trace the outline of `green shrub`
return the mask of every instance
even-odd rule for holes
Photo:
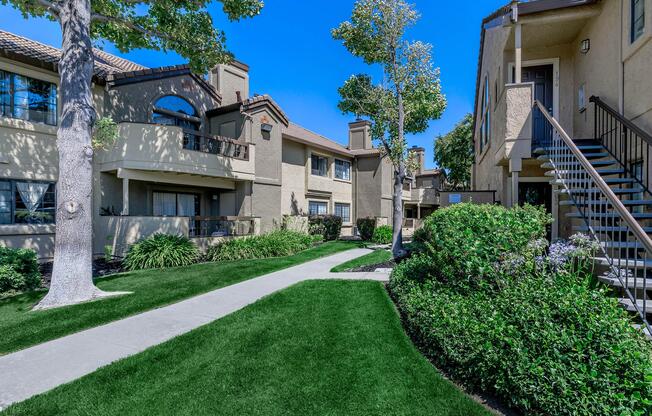
[[[373,233],[372,241],[377,244],[392,244],[393,231],[392,227],[387,225],[383,225],[376,228]]]
[[[271,232],[267,234],[239,239],[228,240],[218,245],[209,248],[206,254],[207,261],[225,261],[247,259],[255,259],[286,256],[292,255],[309,248],[315,243],[322,240],[322,235],[312,236],[306,234],[292,231],[281,230]]]
[[[545,237],[547,224],[552,220],[542,207],[526,206],[522,208],[509,209],[494,205],[458,204],[435,212],[425,220],[423,226],[415,232],[413,250],[427,254],[438,270],[439,279],[450,283],[466,287],[492,278],[493,264],[501,259],[507,253],[519,253],[524,250],[529,242]]]
[[[41,284],[41,278],[36,252],[29,249],[17,249],[0,247],[0,265],[4,277],[0,277],[5,282],[15,281],[16,277],[15,272],[20,276],[21,283],[17,285],[12,283],[8,290],[23,291],[37,289]],[[0,292],[6,292],[2,289],[3,283],[0,283]],[[8,287],[10,283],[5,283]]]
[[[652,400],[652,347],[632,325],[630,317],[604,289],[595,285],[589,260],[596,247],[587,238],[573,238],[570,243],[554,243],[545,256],[546,242],[534,237],[543,235],[546,216],[531,208],[509,212],[501,208],[460,206],[450,210],[450,214],[435,216],[440,222],[451,218],[451,224],[429,224],[428,238],[421,241],[420,251],[396,267],[390,279],[389,289],[402,315],[407,330],[426,356],[469,388],[490,392],[525,414],[544,415],[650,415]],[[474,270],[492,276],[492,284],[461,284],[458,278]],[[437,255],[433,248],[448,248],[463,259]],[[472,256],[483,256],[485,270],[477,267]],[[509,242],[500,228],[507,227],[515,234]],[[444,259],[454,264],[442,273]],[[452,231],[455,226],[461,234],[462,239]],[[495,242],[485,234],[495,233]],[[533,218],[524,216],[529,211]]]
[[[376,225],[376,218],[367,217],[365,218],[361,218],[357,219],[356,224],[360,238],[364,241],[369,241],[372,239]]]
[[[334,215],[321,215],[319,216],[311,216],[309,219],[309,226],[310,234],[315,235],[322,235],[325,242],[326,241],[338,240],[341,234],[342,222],[342,218]]]
[[[0,294],[17,291],[22,291],[25,286],[25,280],[24,276],[17,271],[10,265],[2,265],[0,268]]]
[[[195,244],[188,237],[162,234],[157,234],[140,241],[130,247],[123,262],[124,265],[127,270],[134,270],[186,266],[195,263],[199,257],[199,253]]]

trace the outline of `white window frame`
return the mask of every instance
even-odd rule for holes
[[[334,178],[341,181],[351,182],[352,164],[350,161],[343,159],[335,158],[334,163]],[[339,178],[337,175],[337,163],[340,162],[344,163],[348,165],[348,178]]]

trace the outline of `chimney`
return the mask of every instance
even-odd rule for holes
[[[228,64],[219,64],[211,70],[209,79],[211,84],[220,94],[222,98],[221,106],[237,103],[249,97],[249,67],[245,64],[235,60]]]
[[[356,120],[356,121],[349,123],[349,150],[365,150],[372,149],[371,126],[371,122],[366,120]]]
[[[413,154],[418,164],[418,166],[417,170],[414,174],[421,174],[424,172],[425,168],[425,149],[422,147],[414,146],[409,150],[411,154]]]

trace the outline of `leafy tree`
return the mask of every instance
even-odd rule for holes
[[[470,184],[474,148],[473,143],[473,115],[467,114],[450,132],[443,136],[440,135],[435,141],[434,146],[435,160],[440,167],[445,170],[448,183],[451,189],[468,189]]]
[[[403,257],[402,236],[403,207],[401,198],[404,181],[412,167],[405,134],[422,132],[427,129],[429,121],[440,117],[446,106],[446,101],[440,89],[439,70],[432,66],[432,45],[418,41],[411,42],[404,39],[406,30],[416,23],[420,15],[404,0],[358,0],[354,5],[350,21],[343,22],[332,31],[333,38],[342,41],[345,47],[355,56],[362,58],[367,65],[379,65],[382,70],[382,82],[374,83],[369,75],[352,75],[339,90],[341,98],[338,107],[342,112],[369,117],[372,123],[372,136],[380,145],[380,149],[391,162],[394,170],[392,252],[395,257]]]
[[[189,60],[191,68],[198,72],[204,72],[217,63],[229,61],[233,56],[226,50],[224,33],[213,27],[212,20],[207,8],[211,1],[198,0],[0,0],[3,5],[8,4],[20,10],[25,17],[45,17],[59,22],[62,30],[62,53],[59,63],[61,116],[57,136],[59,159],[59,179],[57,185],[56,235],[54,263],[50,291],[36,308],[48,308],[81,302],[109,295],[95,287],[92,280],[92,164],[93,154],[92,133],[97,117],[93,104],[91,89],[94,61],[91,40],[104,39],[113,42],[121,52],[139,48],[177,52]],[[230,20],[256,16],[263,6],[262,0],[220,0],[224,12]]]

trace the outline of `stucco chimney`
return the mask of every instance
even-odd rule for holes
[[[354,150],[358,150],[363,149],[367,150],[372,148],[371,126],[371,122],[364,120],[356,120],[356,121],[349,123],[349,149]]]
[[[233,61],[229,64],[220,64],[213,68],[210,73],[210,83],[215,87],[222,97],[222,106],[233,104],[249,97],[249,68],[247,65],[237,61]]]
[[[423,147],[413,146],[410,150],[411,153],[415,155],[416,160],[418,164],[418,166],[416,174],[421,174],[424,172],[425,168],[425,150]]]

